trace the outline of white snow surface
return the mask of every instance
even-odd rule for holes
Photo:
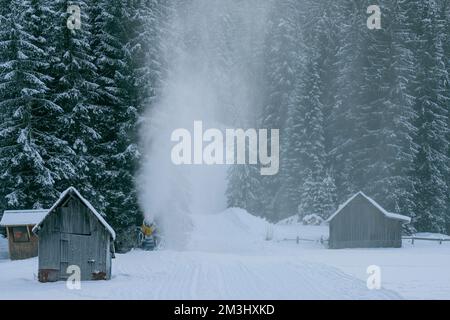
[[[153,252],[135,250],[126,254],[118,254],[113,263],[113,277],[111,281],[83,282],[81,290],[68,290],[64,282],[40,284],[36,279],[37,258],[21,261],[8,261],[3,254],[5,240],[0,238],[0,299],[252,299],[399,299],[403,298],[422,299],[426,298],[437,299],[450,298],[450,243],[423,242],[416,241],[414,247],[407,241],[402,249],[367,249],[329,250],[317,241],[302,241],[298,244],[290,240],[297,237],[315,240],[327,235],[327,226],[275,225],[274,241],[264,241],[268,223],[239,209],[230,209],[219,214],[203,215],[192,215],[193,231],[184,251],[165,250]],[[379,265],[382,273],[382,290],[369,290],[366,285],[366,268],[371,265]]]

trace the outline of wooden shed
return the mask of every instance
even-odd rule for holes
[[[402,246],[402,225],[411,221],[409,217],[402,215],[388,212],[372,199],[367,196],[363,193],[359,192],[342,205],[339,208],[327,221],[329,224],[329,248],[335,249],[344,248],[366,248],[389,247],[398,248]]]
[[[38,277],[40,282],[49,282],[61,280],[65,280],[71,275],[67,273],[68,266],[79,266],[81,273],[81,280],[105,280],[110,279],[111,275],[112,258],[114,254],[114,248],[115,232],[87,200],[83,198],[75,188],[71,187],[62,193],[60,198],[47,213],[43,220],[32,229],[39,237],[39,264]]]
[[[32,232],[32,228],[42,220],[48,210],[6,210],[3,214],[2,218],[0,222],[0,226],[5,227],[6,229],[8,241],[9,255],[11,260],[15,260],[26,259],[38,256],[38,237]]]

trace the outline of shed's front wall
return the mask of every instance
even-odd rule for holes
[[[39,273],[48,278],[47,281],[64,280],[68,278],[67,269],[70,265],[76,265],[80,267],[81,275],[81,280],[106,279],[110,279],[111,275],[110,270],[110,257],[107,252],[109,248],[110,235],[104,227],[82,202],[75,198],[71,198],[65,205],[57,208],[49,215],[43,223],[39,235]]]
[[[382,247],[401,247],[401,229],[402,225],[400,221],[388,218],[369,202],[362,197],[357,197],[342,210],[330,223],[330,237],[329,242],[330,248],[359,248]]]

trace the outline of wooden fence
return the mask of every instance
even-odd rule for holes
[[[415,245],[414,244],[415,240],[426,241],[432,241],[439,242],[440,246],[443,242],[450,242],[450,238],[431,238],[412,236],[404,236],[403,235],[402,240],[411,240],[411,244]],[[312,242],[324,244],[328,242],[328,240],[323,237],[319,239],[308,239],[297,236],[296,238],[285,238],[278,241],[294,241],[298,244],[300,244],[300,242]]]
[[[401,238],[404,240],[411,240],[411,244],[414,244],[415,240],[426,241],[432,241],[439,242],[440,246],[443,242],[450,242],[450,238],[430,238],[411,236],[405,236]]]
[[[324,244],[326,242],[328,242],[328,239],[326,239],[323,237],[322,237],[319,239],[310,239],[302,238],[298,236],[295,238],[285,238],[278,241],[294,241],[298,244],[303,241],[304,242],[312,242]]]

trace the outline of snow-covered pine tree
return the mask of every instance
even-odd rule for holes
[[[137,144],[138,124],[139,118],[153,94],[153,70],[147,68],[148,49],[153,45],[151,35],[147,33],[150,24],[155,23],[151,10],[153,2],[138,1],[129,3],[119,0],[110,1],[98,0],[95,5],[93,15],[94,32],[92,45],[95,55],[99,77],[97,83],[99,87],[99,96],[95,102],[102,107],[101,140],[96,149],[105,168],[100,175],[98,188],[105,197],[106,205],[105,211],[112,225],[120,232],[141,222],[142,215],[139,210],[135,185],[135,176],[140,155]]]
[[[282,177],[284,185],[285,205],[292,214],[300,211],[301,215],[314,214],[327,218],[335,207],[335,191],[333,179],[329,173],[330,172],[325,140],[326,118],[324,112],[333,107],[333,88],[328,77],[334,73],[334,64],[329,62],[335,60],[336,40],[330,36],[333,26],[330,22],[330,10],[333,10],[333,6],[329,7],[327,2],[319,3],[311,2],[303,29],[303,50],[304,55],[301,61],[301,66],[294,93],[292,95],[288,110],[286,137],[283,143],[285,168]],[[316,23],[309,23],[312,19]]]
[[[362,71],[363,65],[367,58],[365,38],[367,37],[366,17],[365,13],[367,8],[364,1],[346,1],[338,6],[334,17],[338,20],[335,32],[342,35],[340,48],[337,55],[338,59],[337,64],[338,72],[336,94],[336,104],[332,111],[331,119],[328,131],[333,133],[332,137],[330,155],[334,170],[339,203],[345,201],[351,195],[358,191],[359,187],[357,177],[353,172],[357,170],[354,155],[356,140],[360,135],[361,125],[360,127],[362,107],[362,86],[365,76]]]
[[[295,86],[299,62],[300,53],[299,46],[300,26],[299,1],[283,0],[277,2],[269,16],[269,23],[265,46],[265,64],[264,77],[266,85],[265,90],[265,99],[261,117],[260,126],[267,129],[280,129],[280,145],[285,144],[288,137],[285,131],[288,109]],[[280,171],[278,175],[262,177],[261,182],[263,186],[264,194],[261,200],[264,210],[263,215],[274,221],[284,219],[288,214],[293,214],[288,207],[285,207],[285,185],[282,177],[286,166],[284,162],[284,152],[286,148],[280,146]]]
[[[441,34],[442,38],[445,61],[444,59],[445,66],[444,77],[444,88],[445,92],[450,92],[450,3],[444,0],[440,2],[440,19],[443,24],[443,33]],[[446,226],[447,234],[450,234],[450,192],[448,192],[447,207]],[[450,174],[447,177],[447,187],[450,188]],[[450,101],[447,105],[447,109],[450,113]],[[448,118],[448,128],[450,128],[450,115]],[[450,159],[450,147],[449,147],[447,155]],[[449,132],[447,140],[450,141],[450,132]]]
[[[219,82],[222,89],[220,100],[226,107],[223,118],[225,122],[241,128],[254,128],[258,126],[258,117],[261,106],[262,94],[257,91],[261,88],[263,57],[263,51],[264,35],[259,34],[262,28],[258,24],[261,11],[265,10],[266,4],[259,1],[249,1],[241,6],[243,13],[239,13],[227,11],[223,13],[219,28],[220,32],[214,36],[214,50],[217,58],[215,80]],[[261,183],[262,178],[259,165],[240,165],[229,168],[228,175],[227,198],[229,207],[240,207],[255,215],[260,215],[263,210],[262,201],[264,196],[262,192]],[[242,109],[243,103],[251,107]],[[253,16],[250,20],[248,17],[250,12]],[[242,35],[246,35],[246,39],[242,40]]]
[[[439,8],[436,1],[422,1],[418,2],[410,2],[408,7],[409,19],[413,19],[415,23],[411,26],[411,45],[415,58],[415,76],[411,89],[415,96],[414,108],[417,115],[416,126],[418,131],[414,139],[419,148],[414,161],[414,218],[413,222],[416,229],[420,231],[437,232],[445,232],[446,222],[448,215],[448,202],[449,187],[447,183],[450,174],[448,153],[449,143],[448,137],[449,129],[449,94],[445,85],[447,75],[445,71],[446,59],[443,40],[444,34],[444,24],[439,18]]]
[[[99,113],[98,107],[94,104],[97,93],[97,86],[95,82],[97,78],[93,52],[90,46],[91,29],[89,14],[90,2],[84,1],[55,0],[49,5],[53,13],[52,20],[52,32],[48,35],[54,47],[50,59],[51,66],[50,73],[53,78],[50,92],[52,101],[63,109],[63,123],[59,128],[58,135],[68,142],[75,153],[69,158],[75,168],[75,174],[72,178],[63,180],[59,184],[59,189],[63,190],[69,186],[75,186],[101,212],[104,208],[104,202],[102,196],[94,186],[93,182],[101,167],[93,149],[99,141],[100,135],[95,115]],[[68,11],[70,5],[79,5],[81,17],[81,29],[75,29],[68,28],[68,20],[71,15]]]
[[[298,67],[299,49],[299,23],[298,5],[296,1],[288,0],[281,0],[270,15],[269,22],[269,33],[267,37],[265,50],[266,58],[266,65],[265,75],[268,88],[267,99],[263,113],[262,125],[268,128],[282,128],[286,120],[287,110],[290,96],[295,86],[296,72]]]
[[[0,190],[1,204],[5,203],[7,208],[36,208],[49,207],[59,195],[57,187],[59,182],[72,178],[74,169],[69,159],[73,152],[66,141],[58,135],[63,110],[51,99],[49,83],[52,79],[49,75],[49,54],[52,48],[47,35],[51,30],[51,11],[46,2],[39,0],[30,0],[22,1],[12,0],[2,6],[2,21],[0,35],[1,58],[0,71],[0,109],[3,116],[0,125]]]
[[[323,173],[321,172],[315,175],[310,169],[303,170],[303,182],[300,187],[302,199],[298,207],[298,214],[300,219],[301,219],[308,215],[315,215],[320,217],[325,220],[336,210],[335,201],[336,188],[335,187],[334,180],[328,172]]]
[[[10,0],[0,0],[0,26],[4,27],[0,27],[0,62],[2,66],[5,63],[10,59],[11,55],[9,48],[8,42],[10,38],[10,31],[7,27],[9,22],[8,20],[10,13]],[[0,110],[0,123],[3,123],[7,116],[7,110],[4,105]],[[4,74],[0,73],[0,80],[3,84],[5,78]]]
[[[406,90],[408,79],[412,79],[413,69],[412,55],[405,45],[405,19],[402,6],[396,1],[386,1],[381,4],[382,16],[382,28],[378,30],[367,30],[361,44],[365,49],[365,54],[357,70],[364,75],[358,86],[359,93],[357,97],[356,123],[358,136],[353,137],[351,148],[354,167],[352,171],[353,179],[360,190],[364,190],[378,201],[382,201],[385,208],[398,212],[410,212],[411,206],[409,201],[412,189],[412,180],[410,176],[414,154],[412,139],[414,128],[412,124],[414,117],[411,99]]]
[[[128,6],[128,12],[130,27],[128,46],[130,54],[130,67],[133,71],[133,76],[135,79],[138,113],[142,114],[147,107],[151,106],[159,88],[162,75],[162,69],[161,56],[162,52],[161,43],[161,37],[164,26],[163,22],[167,19],[166,12],[166,1],[158,0],[139,0],[131,2]]]
[[[325,118],[323,113],[324,107],[322,103],[322,98],[326,90],[321,81],[321,68],[324,67],[321,46],[324,45],[320,36],[327,32],[324,28],[324,20],[321,16],[317,25],[319,29],[312,32],[307,51],[307,55],[301,78],[298,85],[291,108],[292,118],[288,119],[288,123],[292,121],[293,125],[288,127],[289,137],[291,142],[286,153],[292,152],[291,156],[287,158],[289,169],[295,169],[286,177],[286,181],[293,181],[289,184],[293,190],[297,189],[297,205],[300,215],[316,214],[326,219],[335,207],[335,194],[326,194],[333,189],[328,187],[332,179],[327,172],[327,158],[325,146]],[[292,176],[297,177],[296,181],[292,180]]]
[[[229,168],[228,177],[228,184],[226,193],[227,197],[227,203],[228,207],[242,208],[255,215],[259,215],[262,209],[260,200],[261,198],[261,190],[259,186],[260,171],[256,165],[234,165]]]
[[[364,187],[377,201],[383,201],[383,205],[390,210],[408,215],[412,215],[413,202],[411,198],[413,190],[413,179],[412,175],[413,161],[417,147],[413,140],[416,130],[414,123],[416,116],[413,106],[414,99],[408,89],[409,81],[414,78],[414,56],[408,45],[410,24],[415,22],[409,20],[404,0],[384,1],[381,6],[383,15],[382,30],[371,33],[373,45],[370,52],[373,57],[370,61],[372,70],[368,76],[371,86],[367,91],[372,100],[371,104],[382,106],[378,110],[378,118],[380,122],[377,136],[373,136],[376,145],[375,150],[377,162],[370,166],[367,174],[371,178]],[[377,115],[368,115],[376,119]],[[380,90],[373,90],[376,86]],[[380,71],[377,75],[374,70]]]
[[[297,97],[292,99],[288,109],[286,128],[286,134],[281,147],[285,150],[283,153],[283,157],[284,169],[280,176],[280,179],[285,187],[283,191],[283,208],[282,208],[286,215],[294,215],[298,213],[298,207],[302,201],[301,186],[303,182],[302,169],[303,164],[301,161],[300,156],[302,152],[301,148],[304,146],[301,140],[304,132],[304,116],[303,109],[299,104],[298,100],[303,93],[299,93],[297,88]]]
[[[338,59],[339,51],[342,46],[341,39],[341,35],[335,31],[339,30],[339,20],[335,16],[339,9],[340,2],[332,0],[324,1],[311,1],[310,7],[312,11],[308,16],[312,19],[317,19],[319,23],[309,23],[316,28],[313,32],[307,32],[310,34],[319,33],[317,36],[316,46],[318,51],[319,64],[318,65],[320,81],[323,89],[320,100],[322,105],[324,120],[325,147],[327,159],[326,164],[333,186],[334,184],[334,178],[332,157],[331,153],[334,148],[333,141],[336,133],[335,131],[333,115],[335,115],[334,110],[338,104],[337,98],[339,85],[337,81],[339,73],[338,64]],[[333,191],[335,198],[337,190]]]

